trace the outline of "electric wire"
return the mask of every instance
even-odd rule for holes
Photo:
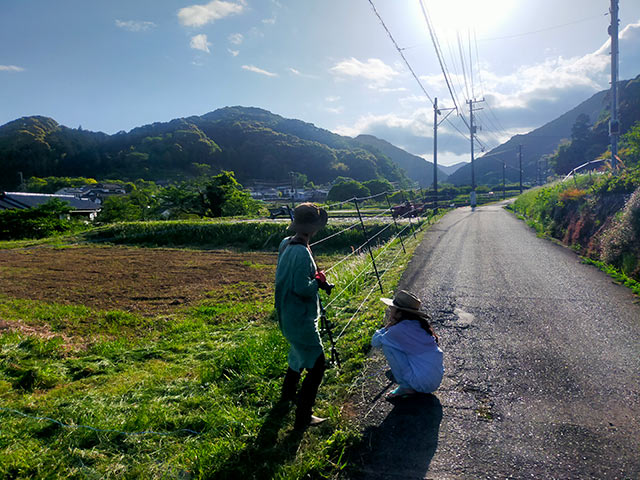
[[[321,239],[309,245],[311,247],[315,246],[324,242],[356,227],[360,225],[360,224],[361,223],[357,222],[350,226],[339,231],[335,233]]]
[[[427,25],[430,36],[435,49],[437,58],[441,68],[446,84],[455,106],[457,111],[459,109],[447,74],[447,70],[444,63],[440,50],[436,35],[431,23],[426,7],[424,4],[423,0],[420,0],[419,2],[425,21]]]
[[[525,32],[522,33],[504,36],[488,38],[482,38],[478,41],[489,41],[506,39],[515,38],[523,36],[535,34],[576,24],[581,23],[608,15],[608,13],[595,15],[571,22],[566,23],[545,28],[533,31]]]
[[[374,12],[377,17],[393,43],[396,49],[402,58],[405,64],[416,81],[425,95],[429,100],[432,105],[435,103],[424,87],[418,76],[416,74],[406,58],[402,50],[398,45],[396,41],[379,14],[372,0],[368,0]]]

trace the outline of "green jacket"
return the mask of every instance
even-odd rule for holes
[[[299,371],[303,368],[312,368],[318,357],[323,353],[323,349],[317,325],[320,314],[320,309],[318,295],[318,284],[315,279],[316,265],[309,249],[300,244],[288,245],[293,237],[287,237],[280,243],[278,261],[276,273],[275,302],[280,330],[291,346],[288,357],[288,362],[291,369]]]

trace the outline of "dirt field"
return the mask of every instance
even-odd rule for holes
[[[97,309],[119,309],[143,315],[153,315],[171,312],[209,296],[215,297],[217,293],[223,294],[229,285],[247,281],[251,286],[249,295],[272,295],[272,290],[276,260],[276,254],[260,253],[234,253],[218,251],[207,252],[164,249],[78,247],[61,249],[43,248],[0,250],[0,293],[14,298],[40,300],[69,304],[80,304]],[[242,291],[237,291],[238,296],[242,297]]]

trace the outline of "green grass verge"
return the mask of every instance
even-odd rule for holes
[[[629,277],[617,268],[598,260],[594,260],[586,257],[581,257],[583,263],[593,265],[600,269],[602,271],[606,273],[618,283],[631,289],[636,295],[640,296],[640,282],[637,281]]]
[[[47,420],[26,417],[0,410],[0,478],[324,478],[335,476],[344,466],[343,454],[360,437],[339,409],[354,385],[366,359],[371,334],[380,325],[384,309],[376,279],[368,266],[368,253],[351,257],[328,274],[336,284],[335,294],[344,289],[345,295],[328,308],[344,368],[328,370],[318,396],[317,413],[330,417],[328,423],[301,435],[292,430],[293,413],[274,409],[286,365],[287,345],[274,322],[272,301],[257,298],[239,302],[232,290],[171,315],[148,319],[117,311],[97,311],[81,306],[69,306],[0,297],[0,319],[23,328],[0,330],[0,405],[37,417],[50,417],[68,425],[85,425],[108,431],[65,427]],[[386,296],[391,294],[423,234],[405,236],[405,254],[398,239],[374,249]],[[116,431],[136,431],[175,432],[169,435],[126,435]],[[326,267],[338,262],[340,255],[320,256],[317,262]]]

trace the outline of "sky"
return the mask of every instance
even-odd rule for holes
[[[438,163],[446,165],[469,160],[470,137],[462,116],[468,121],[467,99],[485,99],[475,105],[477,123],[481,126],[475,151],[493,148],[514,134],[529,132],[560,115],[610,85],[609,0],[88,0],[0,0],[0,124],[28,115],[45,115],[69,127],[112,133],[151,123],[206,113],[222,107],[236,105],[260,107],[288,118],[296,118],[343,135],[373,134],[415,154],[432,159],[433,99],[443,108],[453,107],[452,90],[458,107],[438,129]],[[640,74],[640,0],[620,0],[620,79],[628,79]],[[452,86],[448,89],[434,45],[434,39]],[[425,18],[431,22],[433,39]]]

